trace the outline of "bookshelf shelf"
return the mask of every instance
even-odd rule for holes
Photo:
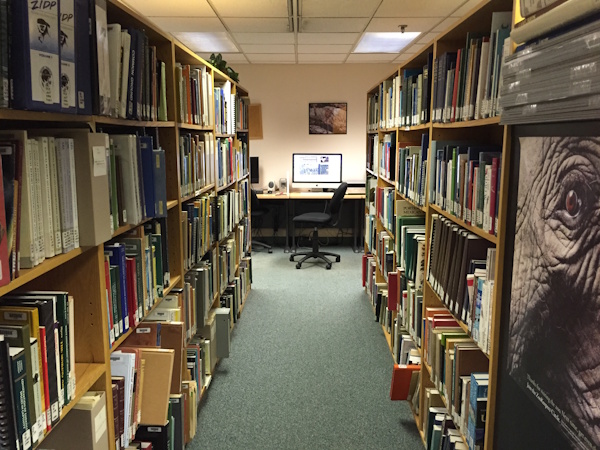
[[[213,132],[214,128],[211,126],[205,126],[192,124],[182,123],[178,122],[180,123],[177,123],[177,127],[182,130],[202,131],[209,132]]]
[[[217,133],[216,136],[218,138],[226,138],[235,137],[235,134],[223,134]]]
[[[161,255],[171,275],[169,287],[164,289],[163,295],[180,295],[177,289],[185,287],[184,239],[185,225],[191,225],[195,218],[188,218],[187,224],[181,221],[185,218],[180,206],[183,202],[191,201],[202,195],[217,196],[219,192],[229,189],[242,191],[249,178],[248,173],[241,176],[225,186],[218,188],[214,182],[186,196],[181,196],[181,148],[182,136],[188,134],[203,135],[205,144],[209,138],[216,144],[216,127],[194,125],[183,123],[180,114],[183,108],[179,108],[181,100],[186,101],[186,97],[179,97],[180,89],[186,83],[179,83],[177,63],[201,69],[214,88],[225,82],[231,82],[231,96],[228,100],[237,102],[240,96],[248,97],[248,91],[209,64],[150,21],[119,0],[108,0],[99,4],[101,9],[105,3],[107,24],[121,24],[123,37],[135,35],[137,43],[142,45],[141,50],[160,65],[148,64],[135,67],[132,62],[132,70],[137,69],[134,92],[149,94],[141,98],[144,107],[143,111],[133,111],[134,116],[151,116],[150,111],[157,112],[153,116],[168,119],[164,121],[148,120],[134,120],[109,117],[96,113],[84,115],[0,108],[0,129],[19,130],[24,139],[30,139],[25,132],[34,129],[49,129],[57,131],[48,132],[47,136],[73,138],[65,133],[93,134],[99,132],[114,134],[130,133],[151,136],[155,142],[158,137],[164,154],[160,153],[160,162],[164,164],[164,173],[166,180],[167,217],[155,223],[153,218],[145,219],[134,225],[129,224],[119,227],[111,234],[105,229],[102,239],[93,240],[99,245],[79,248],[47,259],[33,268],[20,270],[18,276],[8,284],[0,288],[0,297],[17,290],[57,290],[70,292],[75,302],[75,318],[72,334],[75,338],[75,349],[76,363],[74,369],[76,376],[76,388],[75,397],[63,408],[61,420],[65,418],[89,389],[104,391],[106,400],[106,418],[109,450],[115,450],[115,437],[110,354],[122,346],[128,336],[135,332],[133,326],[111,346],[109,336],[109,323],[112,312],[106,302],[107,274],[109,281],[108,289],[121,282],[122,269],[105,274],[105,244],[121,242],[124,236],[131,237],[129,251],[134,247],[132,239],[141,239],[142,251],[148,252],[150,246],[150,257]],[[109,189],[108,196],[112,209],[114,200],[120,208],[131,199],[131,190],[135,190],[136,206],[147,206],[148,196],[139,195],[141,190],[147,188],[144,184],[147,166],[141,165],[139,184],[116,183],[114,178],[96,185],[93,189]],[[237,132],[218,136],[229,138],[234,149],[244,149],[235,155],[243,155],[248,158],[248,125],[244,121]],[[109,88],[114,88],[115,79],[100,79],[104,74],[99,70],[95,59],[90,66],[89,78],[92,79],[95,71],[97,84],[85,95],[85,99],[92,98],[94,87],[96,96],[108,97],[108,93],[100,90],[106,86],[106,82],[114,84]],[[205,152],[205,158],[190,159],[191,164],[186,166],[194,176],[200,178],[200,174],[205,175],[209,167],[216,168],[217,154],[213,154],[210,160]],[[239,224],[234,224],[234,235],[239,251],[234,257],[241,258],[246,257],[244,250],[246,236],[241,236]],[[158,102],[154,103],[156,93],[147,83],[154,81],[153,75],[162,75],[163,66],[165,76],[158,77],[162,82],[159,88],[161,96]],[[132,258],[132,253],[128,253],[125,281],[130,280],[131,270],[140,266],[129,264]],[[91,40],[83,40],[89,44],[88,52],[82,49],[81,54],[96,54],[96,43]],[[114,64],[114,45],[108,48],[109,55],[101,54],[102,58]],[[79,210],[80,241],[84,242],[82,228],[83,218],[90,214]],[[107,177],[115,176],[120,171],[116,161],[114,165],[110,164]],[[77,186],[79,195],[79,180],[87,178],[79,176],[79,172],[84,166],[77,161],[73,166],[77,172]],[[210,376],[206,384],[198,386],[198,393],[204,393],[211,380]],[[144,318],[153,311],[158,308],[161,300],[157,299],[156,303],[145,314]],[[220,279],[220,265],[215,263],[213,267],[216,277]],[[218,291],[213,298],[212,305],[218,306],[220,300]],[[237,276],[248,275],[243,267],[235,270]],[[38,228],[24,232],[37,233],[37,240],[43,233]],[[157,272],[154,281],[149,278],[144,278],[144,286],[148,282],[155,282],[160,277]],[[156,251],[152,250],[156,243],[161,243],[163,251]],[[247,300],[250,287],[248,283],[244,297],[243,306]],[[215,242],[210,245],[209,250],[216,250],[219,244]],[[150,227],[154,230],[151,234],[161,234],[161,236],[148,237]],[[137,220],[140,216],[138,211],[136,216],[127,214],[130,219]],[[35,198],[36,206],[40,206],[43,198]],[[117,181],[130,181],[132,177],[122,177]],[[238,199],[244,201],[248,199],[232,196],[237,204]],[[53,428],[52,433],[61,433],[60,428]],[[79,150],[86,150],[76,146],[76,155],[80,154]],[[44,448],[43,439],[36,448]],[[214,103],[209,103],[208,108],[214,110]],[[218,131],[232,130],[236,128],[223,128]],[[226,163],[231,164],[230,157],[226,156]],[[44,235],[43,240],[48,239],[50,243],[52,238]],[[130,52],[134,54],[139,50],[131,48]],[[243,106],[245,100],[234,104]],[[217,179],[214,169],[212,181]],[[249,161],[245,160],[244,167],[249,166]],[[157,172],[159,176],[163,179],[163,172]],[[109,214],[108,210],[97,214]],[[126,55],[120,46],[121,55]],[[82,20],[80,24],[86,24],[87,20]],[[92,206],[96,215],[96,204]],[[38,251],[44,247],[39,243]],[[109,265],[116,266],[111,259]],[[64,347],[61,340],[59,350]],[[250,227],[249,223],[244,222],[244,226]],[[29,137],[34,137],[35,133],[31,132]],[[68,170],[64,164],[61,170]],[[32,96],[25,92],[24,97]],[[186,311],[181,310],[183,318]],[[106,48],[101,48],[100,52],[104,52]],[[88,63],[78,67],[87,67]],[[189,91],[191,86],[187,78]],[[158,110],[151,110],[151,105]],[[81,443],[83,448],[88,443]],[[113,190],[117,185],[117,193]],[[219,85],[214,84],[217,79]],[[186,303],[183,308],[189,307]],[[166,105],[166,111],[162,108]]]
[[[434,212],[439,214],[456,223],[456,224],[489,241],[496,245],[498,241],[497,236],[489,234],[482,229],[468,224],[461,219],[460,219],[448,212],[443,210],[437,205],[429,204],[429,206]]]
[[[508,186],[508,160],[510,156],[510,130],[501,124],[494,108],[499,77],[495,76],[486,81],[485,90],[480,90],[479,80],[485,80],[484,75],[472,77],[470,84],[466,82],[467,70],[478,70],[482,64],[488,70],[499,66],[502,53],[500,29],[506,30],[507,13],[513,9],[513,0],[480,1],[468,10],[465,16],[436,37],[409,60],[401,64],[377,85],[367,91],[366,166],[375,165],[374,170],[364,168],[370,189],[395,187],[394,217],[398,215],[398,200],[405,200],[424,213],[424,221],[415,220],[413,211],[406,215],[407,223],[415,224],[412,234],[419,237],[409,252],[405,244],[402,255],[395,255],[396,265],[407,267],[407,261],[417,262],[419,276],[426,280],[432,246],[431,240],[433,223],[454,224],[481,238],[475,241],[481,244],[481,252],[476,259],[494,271],[485,282],[494,280],[494,284],[489,284],[489,332],[481,337],[491,352],[479,362],[489,375],[485,429],[484,450],[492,450],[494,446],[494,424],[500,331],[500,310],[504,252],[505,216]],[[429,153],[443,150],[443,158],[461,183],[465,181],[463,165],[470,163],[460,158],[451,166],[452,154],[447,154],[452,141],[461,141],[489,147],[501,153],[501,158],[493,154],[484,155],[473,173],[490,181],[500,173],[496,190],[499,194],[491,206],[498,212],[496,236],[466,222],[426,200],[430,180],[438,181],[449,169],[440,169],[435,163],[440,154]],[[420,292],[410,285],[404,272],[399,271],[395,278],[389,275],[388,280],[399,279],[400,289],[386,285],[375,250],[381,247],[397,252],[397,242],[389,240],[390,231],[379,218],[372,205],[365,204],[365,214],[375,216],[367,219],[364,248],[368,254],[364,281],[372,302],[381,301],[383,309],[391,299],[386,298],[384,292],[395,292],[397,303],[408,297],[408,310],[425,318],[425,309],[429,307],[446,307],[427,280]],[[419,393],[420,417],[415,414],[415,421],[425,444],[426,436],[432,430],[423,429],[423,416],[427,389],[432,388],[431,369],[423,357],[425,349],[415,344],[423,358]],[[379,124],[399,123],[403,118],[410,121],[415,109],[418,116],[429,122],[420,125],[379,128]],[[479,64],[468,58],[480,58],[484,42],[501,44],[489,52],[490,57]],[[387,170],[388,161],[394,161],[398,184],[380,175],[383,166]],[[439,123],[456,104],[457,118],[472,118],[452,123]],[[407,188],[425,197],[425,204],[420,206],[403,194]],[[404,318],[399,316],[398,330],[418,331]],[[456,242],[451,233],[444,233],[444,249]],[[383,322],[395,316],[388,309],[375,319]],[[471,336],[467,325],[453,314],[462,331]],[[445,91],[447,80],[455,80],[454,90]],[[392,350],[395,332],[385,337]],[[495,248],[486,261],[487,247]],[[447,276],[457,277],[456,271],[449,272],[446,267]],[[445,218],[442,222],[433,220],[434,215]],[[471,119],[485,115],[493,115],[484,119]],[[388,135],[395,131],[395,143]],[[426,133],[428,137],[427,147],[422,137]],[[400,104],[400,109],[389,106],[393,104]]]
[[[451,311],[449,309],[449,312],[452,316],[458,323],[461,329],[471,337],[471,333],[469,330],[467,325],[458,317]],[[446,307],[447,306],[441,299],[437,293],[433,288],[429,282],[430,281],[426,280],[425,284],[431,293],[440,304],[441,305]]]
[[[432,128],[464,128],[484,126],[495,125],[500,125],[500,116],[483,119],[464,121],[449,123],[434,123]]]
[[[174,122],[166,121],[140,121],[136,120],[124,119],[102,116],[94,116],[93,120],[96,124],[133,127],[165,128],[174,128]]]
[[[35,267],[30,269],[21,269],[18,277],[16,278],[8,284],[0,288],[0,297],[10,292],[51,271],[69,261],[77,257],[83,253],[86,249],[79,248],[71,251],[65,254],[58,255],[54,257],[47,259]]]

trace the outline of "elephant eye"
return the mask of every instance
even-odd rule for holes
[[[581,209],[582,205],[582,199],[575,190],[570,190],[567,194],[565,200],[565,209],[571,217],[576,217],[579,213]]]

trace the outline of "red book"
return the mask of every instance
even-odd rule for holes
[[[137,326],[139,320],[137,313],[138,309],[137,288],[136,263],[135,258],[131,258],[127,257],[126,260],[127,293],[129,323]]]
[[[47,349],[46,344],[46,332],[45,327],[39,326],[39,341],[40,349],[42,357],[42,372],[44,388],[44,396],[46,415],[46,430],[50,432],[52,421],[49,390],[48,369]]]
[[[368,256],[367,254],[363,254],[362,257],[362,285],[364,288],[366,284],[367,268],[367,262]]]
[[[399,300],[399,276],[398,272],[389,272],[388,275],[388,309],[391,311],[397,311],[397,307]]]
[[[407,400],[410,388],[413,372],[420,370],[421,366],[419,365],[404,365],[394,364],[391,386],[390,393],[390,400]]]
[[[451,118],[450,121],[455,123],[456,117],[456,111],[457,97],[459,81],[460,73],[461,60],[462,48],[457,50],[457,56],[455,68],[455,73],[453,89],[452,100]]]
[[[442,327],[459,327],[459,322],[458,324],[457,320],[450,316],[446,316],[444,315],[440,317],[439,315],[435,315],[432,319],[432,326],[433,328]]]
[[[490,234],[495,234],[495,218],[497,206],[496,204],[497,192],[497,178],[499,162],[499,158],[493,158],[492,161],[491,183],[490,200],[490,212],[489,210],[490,218]]]

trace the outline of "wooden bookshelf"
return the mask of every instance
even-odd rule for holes
[[[372,158],[377,165],[375,170],[365,169],[366,177],[376,178],[378,187],[394,186],[396,190],[395,199],[407,200],[425,214],[425,237],[426,259],[429,258],[432,215],[437,214],[449,220],[461,228],[493,244],[496,248],[494,280],[495,284],[490,298],[492,314],[490,322],[489,384],[484,449],[493,450],[499,349],[501,291],[504,254],[506,205],[509,179],[510,129],[501,125],[499,116],[480,119],[442,123],[433,121],[433,108],[435,88],[432,78],[429,109],[432,113],[430,122],[410,126],[380,127],[382,118],[374,118],[368,110],[366,135],[367,151],[375,135],[379,133],[379,146],[385,133],[396,132],[396,152],[395,165],[399,164],[399,146],[412,142],[416,145],[420,145],[422,133],[429,133],[428,157],[432,141],[468,141],[483,145],[502,146],[502,156],[497,210],[498,216],[498,228],[496,236],[468,223],[436,205],[428,199],[431,162],[430,158],[425,161],[424,178],[424,190],[425,206],[420,206],[400,192],[397,184],[400,180],[397,175],[395,182],[379,175],[380,148],[376,148]],[[382,86],[390,86],[394,78],[400,76],[400,81],[406,70],[423,68],[427,63],[429,53],[433,53],[433,61],[445,52],[452,52],[465,46],[467,32],[479,32],[488,35],[490,31],[492,13],[513,10],[512,0],[493,1],[483,1],[473,8],[459,21],[434,39],[432,43],[401,65],[387,77],[367,91],[367,105],[373,104],[373,99],[385,90]],[[431,368],[424,357],[424,349],[417,346],[421,354],[420,411],[423,412],[425,388],[433,387],[431,380]],[[423,309],[430,306],[447,307],[426,280],[419,294],[423,296]],[[376,283],[385,283],[386,279],[381,272],[379,259],[374,248],[372,252],[376,266],[374,278]],[[423,418],[413,412],[417,427],[424,442],[427,431],[423,429]],[[376,215],[376,233],[391,233]],[[463,331],[472,336],[468,326],[452,314]],[[392,350],[394,336],[384,332],[386,341]],[[365,241],[365,253],[370,251]],[[369,208],[366,204],[365,214],[369,214]]]
[[[5,109],[0,109],[0,129],[69,128],[109,131],[115,134],[143,128],[158,136],[161,147],[165,150],[167,187],[167,223],[168,253],[170,284],[163,292],[163,298],[176,288],[182,288],[185,283],[183,232],[180,218],[183,204],[203,194],[215,196],[226,190],[238,190],[248,178],[247,174],[219,188],[213,183],[185,197],[181,196],[180,135],[187,132],[212,133],[216,143],[215,126],[180,123],[175,63],[204,67],[212,82],[231,81],[233,94],[247,97],[249,92],[159,28],[150,20],[118,0],[107,0],[107,23],[119,23],[125,28],[143,29],[150,45],[156,47],[156,57],[165,63],[167,112],[167,121],[154,121],[134,120],[96,115],[85,115]],[[76,388],[75,397],[62,409],[61,420],[65,418],[85,393],[91,389],[104,391],[106,395],[106,418],[109,448],[115,450],[115,436],[112,399],[110,356],[136,330],[134,325],[110,346],[104,266],[104,242],[96,246],[76,249],[47,259],[31,269],[21,269],[18,276],[7,285],[0,288],[0,297],[16,290],[55,290],[68,291],[75,301],[75,323],[74,327]],[[128,224],[115,229],[109,240],[117,241],[127,233],[138,230],[152,219],[146,219],[137,224]],[[243,248],[237,223],[229,237],[235,236],[237,252],[236,256],[240,259],[248,254],[249,248]],[[248,132],[245,127],[233,134],[219,135],[232,138],[235,146],[242,139],[249,148]],[[218,286],[211,305],[219,306],[219,293],[224,286]],[[198,394],[203,396],[212,378],[208,377],[207,385],[198,387]],[[160,305],[160,300],[143,316],[145,317]],[[234,276],[241,275],[239,259]],[[244,293],[243,308],[248,300],[249,291]],[[208,249],[216,249],[220,243],[213,242]],[[219,280],[219,264],[213,264]],[[216,159],[206,162],[216,167]],[[43,448],[43,441],[34,448]],[[247,159],[244,167],[250,167]],[[234,173],[242,172],[236,168]],[[208,106],[214,109],[214,103]]]

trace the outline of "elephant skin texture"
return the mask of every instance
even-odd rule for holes
[[[549,413],[554,417],[575,448],[600,448],[600,137],[526,137],[520,139],[520,163],[510,310],[508,369],[512,377]]]

